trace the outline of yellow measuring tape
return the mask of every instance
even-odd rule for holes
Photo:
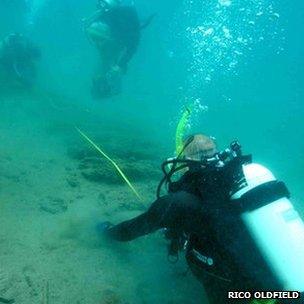
[[[137,197],[141,202],[143,200],[131,183],[123,172],[115,162],[94,143],[86,134],[82,132],[79,128],[75,127],[75,128],[86,141],[87,141],[103,156],[112,164],[132,191]]]

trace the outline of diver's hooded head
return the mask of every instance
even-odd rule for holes
[[[120,5],[121,3],[121,1],[119,0],[99,0],[98,3],[98,8],[101,9],[109,9],[114,8]]]
[[[209,158],[213,156],[217,153],[217,146],[214,138],[208,136],[203,134],[196,134],[194,135],[189,136],[184,140],[184,144],[185,148],[183,154],[185,158],[193,160],[200,161],[205,158]]]

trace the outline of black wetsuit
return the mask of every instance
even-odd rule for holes
[[[218,178],[211,172],[207,175],[198,171],[186,173],[179,182],[172,185],[171,193],[156,200],[147,211],[135,218],[112,227],[108,231],[108,235],[112,238],[119,241],[128,241],[155,231],[162,228],[167,228],[173,231],[175,236],[179,236],[184,233],[190,237],[186,253],[187,261],[192,271],[204,286],[211,304],[235,303],[235,300],[227,300],[227,291],[246,290],[281,290],[275,279],[264,264],[262,257],[258,254],[253,243],[252,239],[248,238],[248,232],[242,223],[238,212],[228,201],[228,185],[225,178]],[[237,303],[250,303],[246,300]]]
[[[4,40],[0,52],[0,65],[3,67],[7,74],[16,78],[24,84],[30,85],[34,80],[36,72],[35,65],[35,61],[39,59],[41,55],[39,49],[26,39],[21,36],[17,36],[16,41],[12,41],[14,42]]]
[[[106,23],[109,27],[112,33],[113,37],[119,44],[122,49],[126,49],[119,61],[118,64],[124,71],[127,67],[127,65],[132,58],[136,51],[138,47],[140,41],[141,31],[141,26],[139,18],[137,12],[135,8],[130,6],[117,6],[119,7],[112,8],[106,11],[100,16],[99,21]]]
[[[226,279],[220,280],[212,276],[205,275],[204,271],[208,265],[200,265],[199,260],[193,256],[193,249],[200,247],[200,243],[206,239],[206,234],[210,225],[210,209],[208,212],[207,204],[203,201],[198,188],[198,175],[186,173],[179,182],[172,185],[171,193],[156,200],[147,211],[135,218],[112,227],[108,231],[108,235],[112,238],[118,241],[129,241],[143,235],[151,233],[162,228],[168,228],[177,238],[184,233],[190,236],[190,240],[186,256],[190,267],[193,272],[204,285],[208,293],[211,303],[226,303],[226,293],[229,289],[230,283]],[[222,276],[225,271],[223,262],[220,271]],[[222,290],[222,302],[218,291]],[[226,289],[222,289],[225,284]]]

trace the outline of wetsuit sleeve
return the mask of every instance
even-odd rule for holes
[[[159,229],[164,228],[181,231],[190,231],[195,223],[196,219],[199,219],[199,215],[201,210],[201,202],[199,198],[186,192],[179,192],[162,197],[154,202],[151,206],[148,211],[135,218],[112,227],[107,232],[108,236],[119,241],[129,241],[141,236],[151,233]]]

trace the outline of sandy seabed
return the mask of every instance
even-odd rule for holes
[[[101,159],[99,166],[96,156],[78,153],[86,146],[78,135],[71,130],[72,140],[61,136],[57,117],[56,124],[43,107],[38,111],[37,105],[24,97],[10,97],[0,98],[0,293],[0,297],[22,304],[128,304],[199,304],[204,303],[203,289],[188,271],[182,255],[179,263],[172,265],[167,260],[167,244],[161,232],[127,243],[110,243],[97,234],[95,227],[99,221],[108,220],[114,223],[133,217],[143,211],[153,201],[158,180],[155,172],[153,180],[148,180],[143,173],[145,168],[155,168],[154,163],[147,159],[137,159],[140,165],[133,178],[134,184],[144,198],[143,202],[139,202],[127,186],[118,179],[109,181],[110,170]],[[135,179],[138,172],[140,178]]]

